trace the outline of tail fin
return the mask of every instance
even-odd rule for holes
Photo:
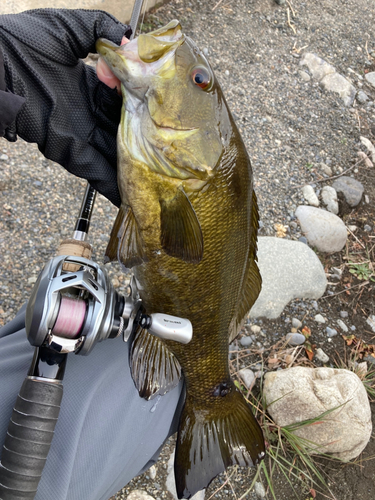
[[[260,462],[265,457],[265,447],[262,431],[249,406],[238,390],[233,385],[233,390],[221,400],[220,404],[200,410],[195,409],[192,398],[188,396],[181,416],[177,440],[175,460],[174,466],[178,498],[189,498],[201,489],[206,488],[213,479],[230,465],[253,466]]]

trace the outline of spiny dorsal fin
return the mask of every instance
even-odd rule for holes
[[[188,198],[182,189],[178,189],[176,196],[172,199],[167,201],[161,200],[160,204],[161,208],[161,245],[165,252],[169,255],[183,260],[190,263],[199,263],[203,256],[203,236],[200,224],[193,208]]]
[[[152,399],[158,395],[163,395],[175,387],[179,382],[181,375],[181,368],[177,359],[160,339],[148,333],[147,330],[140,329],[137,333],[132,344],[131,353],[131,361],[130,365],[133,379],[141,397],[148,400]]]
[[[138,265],[147,260],[143,244],[132,209],[128,206],[121,205],[112,229],[110,239],[106,251],[104,261],[106,263],[111,261],[118,260],[126,267],[129,268]]]
[[[257,233],[259,224],[258,221],[259,220],[257,202],[255,192],[253,192],[252,209],[252,228],[251,245],[249,253],[249,258],[247,270],[243,285],[241,294],[237,308],[237,312],[236,319],[232,326],[232,330],[229,337],[229,343],[231,343],[237,336],[242,325],[243,320],[246,314],[248,313],[255,302],[261,290],[262,279],[256,262],[257,238]]]

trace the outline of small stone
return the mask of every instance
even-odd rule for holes
[[[327,337],[330,338],[331,338],[337,335],[338,334],[337,330],[329,327],[326,327]]]
[[[352,225],[348,225],[348,229],[352,232],[354,233],[358,228],[356,227],[358,226]]]
[[[331,177],[333,173],[331,168],[327,165],[324,163],[320,163],[320,167],[323,172],[330,177]]]
[[[341,192],[344,196],[346,201],[350,207],[356,207],[360,202],[363,194],[364,188],[362,184],[354,179],[346,176],[342,176],[334,181],[332,186],[337,192]]]
[[[311,78],[306,71],[299,70],[298,73],[302,79],[303,80],[307,82],[311,80]]]
[[[366,74],[365,73],[365,78],[370,85],[375,88],[375,72],[370,72]]]
[[[356,96],[357,101],[361,104],[364,104],[369,99],[367,95],[364,91],[360,90],[359,90]]]
[[[357,92],[355,87],[343,76],[337,73],[332,73],[327,75],[320,81],[320,85],[325,89],[329,91],[337,93],[343,101],[346,106],[351,106],[353,103]]]
[[[369,316],[366,320],[366,323],[370,326],[374,333],[375,331],[375,315],[373,315]]]
[[[229,70],[225,70],[225,75],[227,76],[231,75],[230,74]]]
[[[301,328],[302,327],[302,323],[299,319],[295,318],[292,318],[292,326],[297,329]]]
[[[295,213],[300,223],[302,230],[308,241],[310,246],[316,247],[318,251],[330,253],[341,251],[345,246],[347,238],[347,230],[343,221],[336,215],[330,212],[318,208],[302,205],[297,208]]]
[[[348,332],[349,330],[347,326],[345,324],[340,318],[339,320],[338,318],[337,323],[341,329],[345,332]]]
[[[375,357],[370,355],[364,358],[365,361],[370,363],[371,364],[375,365]]]
[[[368,204],[370,203],[370,200],[368,195],[366,195],[364,196],[365,200],[365,203]]]
[[[355,325],[351,325],[350,329],[353,331],[357,330],[356,329]]]
[[[315,353],[315,357],[320,361],[323,363],[328,363],[329,361],[329,357],[321,348],[317,348]]]
[[[206,47],[203,48],[203,53],[206,55],[210,54],[209,53],[209,49]]]
[[[261,327],[257,325],[252,325],[250,328],[253,333],[256,334],[260,333],[261,329]]]
[[[365,137],[361,136],[360,139],[361,142],[367,149],[371,154],[372,160],[372,162],[375,162],[375,147],[369,139]]]
[[[38,278],[37,276],[32,276],[28,278],[28,284],[32,284],[36,283],[36,282]]]
[[[333,187],[329,186],[324,186],[321,192],[322,199],[327,208],[327,210],[336,215],[338,214],[339,210],[336,190]]]
[[[246,369],[241,369],[239,372],[239,374],[247,389],[251,389],[254,384],[256,378],[254,373],[251,369],[247,369],[245,368]]]
[[[142,490],[134,490],[127,496],[126,500],[154,500],[154,497],[153,497],[146,492]]]
[[[302,57],[300,61],[300,66],[306,65],[311,73],[313,78],[319,81],[327,75],[335,73],[335,68],[321,58],[316,55],[312,53],[306,52]]]
[[[339,313],[341,317],[342,318],[347,318],[348,316],[348,312],[343,310]]]
[[[371,226],[370,226],[366,224],[364,226],[364,231],[369,232],[371,232],[372,229]]]
[[[247,347],[251,345],[253,342],[252,338],[249,336],[245,336],[240,339],[240,343],[243,347]]]
[[[343,272],[340,268],[332,267],[332,269],[334,277],[336,277],[340,280],[342,276],[342,272]]]
[[[374,166],[372,162],[368,156],[363,151],[359,151],[357,154],[359,158],[363,160],[364,165],[369,168],[371,168]]]
[[[356,373],[361,379],[365,377],[368,371],[368,368],[367,363],[365,360],[364,362],[358,363],[356,367]]]
[[[9,159],[8,155],[4,154],[1,154],[0,156],[0,160],[3,161],[7,161]]]
[[[298,241],[307,245],[308,243],[307,238],[304,236],[302,236],[298,238]]]
[[[254,491],[257,497],[261,499],[266,498],[266,492],[264,487],[262,483],[257,481],[254,485]],[[282,0],[276,0],[277,3],[281,2]],[[282,5],[281,3],[279,4]]]
[[[294,346],[303,345],[306,339],[304,335],[297,333],[290,333],[286,335],[286,339],[289,345]]]
[[[325,323],[326,321],[324,317],[320,314],[316,314],[318,315],[315,315],[314,320],[319,323]]]
[[[309,204],[309,205],[317,207],[319,206],[319,200],[312,186],[310,185],[305,185],[303,188],[303,195],[306,200]]]
[[[154,480],[156,478],[157,470],[156,465],[152,465],[148,471],[148,473],[151,479]]]

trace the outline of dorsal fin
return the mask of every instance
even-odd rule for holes
[[[257,235],[259,224],[258,219],[259,221],[257,202],[255,192],[253,192],[252,207],[252,232],[250,246],[248,265],[245,276],[241,294],[237,308],[236,319],[232,325],[232,330],[229,337],[229,343],[231,343],[237,336],[242,325],[243,320],[246,314],[248,313],[255,302],[261,290],[262,279],[256,262],[257,239]]]
[[[161,245],[165,252],[169,255],[183,260],[190,263],[199,263],[203,256],[203,236],[200,224],[193,208],[188,198],[182,189],[179,189],[173,199],[167,201],[165,200],[160,200],[161,212]]]
[[[139,329],[133,341],[130,355],[131,359],[130,365],[133,379],[141,397],[148,400],[152,399],[158,395],[163,395],[175,387],[179,382],[181,375],[181,368],[177,359],[166,346],[164,342],[158,338],[148,333],[147,330]]]
[[[126,267],[129,268],[138,265],[147,260],[142,240],[132,209],[128,206],[121,205],[112,229],[110,239],[106,251],[104,261],[106,263],[111,261],[118,260]]]

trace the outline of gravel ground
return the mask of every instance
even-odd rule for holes
[[[358,137],[365,136],[375,144],[375,91],[363,79],[365,71],[375,71],[375,0],[321,0],[317,2],[291,1],[280,7],[272,0],[224,0],[214,9],[216,2],[173,0],[146,17],[145,24],[147,29],[164,24],[174,18],[179,18],[185,31],[207,52],[241,132],[252,161],[261,217],[261,235],[276,235],[275,224],[287,226],[287,238],[299,239],[301,234],[294,217],[295,208],[303,202],[301,185],[309,183],[321,188],[321,161],[331,167],[335,176],[355,164],[358,151],[364,150]],[[14,145],[0,139],[0,189],[1,193],[0,250],[3,257],[0,268],[0,325],[9,321],[28,297],[38,274],[48,259],[54,255],[60,240],[71,235],[86,183],[69,175],[60,167],[45,159],[34,146],[20,140]],[[345,256],[359,245],[352,236],[344,251],[333,256],[319,255],[328,274],[333,265],[343,268],[342,279],[329,287],[326,296],[317,303],[302,300],[291,303],[278,320],[257,322],[263,329],[251,361],[255,364],[266,360],[267,353],[276,340],[290,331],[291,317],[297,317],[312,330],[312,342],[332,357],[336,353],[345,359],[345,345],[340,335],[328,342],[324,330],[312,320],[318,312],[327,318],[327,325],[334,327],[342,309],[349,312],[348,325],[356,327],[355,333],[371,345],[374,334],[364,320],[375,312],[374,284],[365,284],[347,271]],[[369,97],[368,103],[345,107],[338,95],[322,91],[314,80],[306,81],[300,74],[299,60],[305,51],[313,52],[329,62],[359,90],[364,90]],[[365,460],[358,466],[323,465],[336,500],[363,500],[375,497],[375,463]],[[359,226],[355,237],[367,248],[370,261],[373,256],[375,217],[374,205],[375,193],[374,171],[360,166],[353,169],[354,177],[364,184],[369,203],[362,202],[354,211],[341,206],[341,215],[347,223]],[[157,476],[152,480],[147,473],[131,482],[116,498],[125,498],[134,489],[146,490],[156,499],[172,498],[165,486],[167,464],[173,445],[173,438],[165,447],[157,466]],[[107,200],[98,195],[89,238],[95,243],[93,260],[101,261],[116,211]],[[225,474],[214,480],[206,494],[206,498],[238,498],[246,492],[255,472],[241,468],[220,491],[215,492],[226,480]],[[275,475],[276,499],[291,499],[292,494],[286,480]],[[124,292],[126,278],[115,265],[110,272],[119,291]],[[375,446],[373,438],[362,456],[367,458],[375,454]],[[296,499],[309,499],[308,489],[299,487]],[[371,231],[363,231],[364,225],[370,225]],[[257,498],[253,491],[246,498]]]

